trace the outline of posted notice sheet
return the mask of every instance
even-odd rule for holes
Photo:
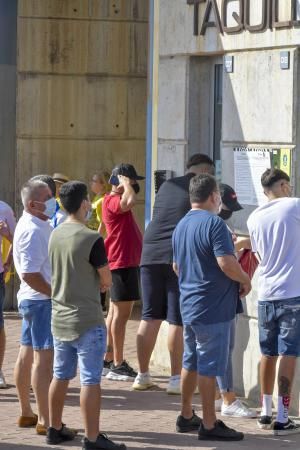
[[[264,204],[267,200],[263,192],[261,184],[261,176],[265,170],[271,167],[271,156],[270,149],[254,148],[234,148],[234,166],[235,188],[239,202],[246,205],[252,205],[257,206]]]

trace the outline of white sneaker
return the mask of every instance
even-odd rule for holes
[[[180,376],[178,377],[170,377],[170,379],[166,390],[167,394],[172,395],[181,395]]]
[[[222,398],[218,398],[220,399],[215,399],[215,411],[217,412],[221,412],[221,410],[223,402]]]
[[[0,389],[8,388],[7,387],[7,386],[4,375],[3,374],[2,370],[0,370]]]
[[[132,386],[132,389],[135,390],[142,391],[147,390],[155,386],[156,385],[152,382],[150,374],[144,374],[138,373]]]
[[[256,418],[257,416],[257,412],[249,408],[244,404],[243,404],[241,400],[237,399],[236,401],[229,405],[222,404],[221,411],[221,415],[224,416],[238,417],[251,418]]]

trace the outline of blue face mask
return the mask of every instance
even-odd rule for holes
[[[56,210],[56,201],[54,197],[53,197],[49,199],[44,203],[46,207],[46,209],[42,213],[51,219],[54,215]]]

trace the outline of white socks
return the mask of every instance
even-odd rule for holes
[[[278,405],[277,416],[276,421],[282,423],[287,423],[288,419],[288,415],[290,403],[290,397],[288,396],[283,396],[285,397],[279,396],[278,399]]]
[[[288,419],[288,415],[290,403],[290,397],[288,396],[278,396],[278,405],[276,421],[282,423],[287,423]],[[272,395],[265,395],[265,393],[262,397],[262,405],[261,416],[272,416]]]
[[[269,395],[263,394],[262,399],[262,405],[261,416],[267,416],[271,417],[272,415],[272,395]]]

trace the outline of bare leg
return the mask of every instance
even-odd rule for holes
[[[124,346],[126,327],[127,322],[131,314],[132,309],[133,305],[133,301],[123,301],[119,302],[113,302],[113,317],[111,326],[111,330],[113,339],[114,359],[114,365],[120,365],[124,360]]]
[[[50,426],[60,431],[62,424],[62,417],[65,400],[69,383],[69,380],[60,380],[53,378],[50,385],[49,394],[49,410]]]
[[[229,392],[222,392],[222,396],[224,404],[226,405],[230,405],[236,401],[236,396],[235,392],[231,391]]]
[[[260,374],[261,394],[271,395],[273,394],[276,372],[276,365],[278,357],[277,356],[271,357],[263,355],[262,355],[261,359]]]
[[[189,419],[192,417],[193,413],[192,403],[193,397],[197,384],[197,371],[188,371],[183,368],[181,372],[181,414],[184,418]]]
[[[138,331],[136,340],[137,344],[137,354],[139,366],[139,372],[142,373],[148,372],[150,359],[154,348],[160,326],[162,321],[160,320],[151,320],[147,321],[143,320],[140,323]]]
[[[225,405],[230,405],[236,401],[236,396],[235,392],[231,391],[225,392],[225,391],[221,393],[217,386],[216,389],[215,400],[218,400],[222,398],[223,401]]]
[[[295,372],[296,362],[296,357],[283,356],[280,358],[280,362],[278,376],[278,401],[277,416],[276,420],[282,423],[286,423],[288,420],[290,401],[292,386]]]
[[[214,400],[215,402],[216,377],[210,377],[204,376],[198,375],[198,384],[200,393],[202,397],[203,417],[203,422],[205,429],[212,429],[215,425],[216,420],[215,407]]]
[[[296,357],[282,356],[280,360],[278,375],[278,392],[280,396],[290,396],[293,382],[294,378],[296,363]]]
[[[113,318],[113,310],[114,312],[113,304],[110,299],[110,302],[109,309],[106,320],[107,334],[107,351],[105,356],[105,360],[107,361],[111,361],[114,359],[113,350],[113,339],[111,331],[111,327]]]
[[[170,355],[171,369],[171,376],[180,375],[182,367],[183,347],[183,330],[182,326],[180,326],[169,324],[168,343],[168,347]]]
[[[26,346],[20,346],[19,354],[16,362],[14,371],[14,375],[20,407],[20,415],[27,417],[33,417],[34,415],[31,407],[30,400],[31,373],[33,361],[33,351],[32,347]]]
[[[32,385],[34,392],[36,400],[38,411],[38,423],[43,424],[41,425],[49,426],[49,417],[48,398],[49,388],[52,376],[53,364],[53,349],[46,350],[34,351],[34,362],[32,372]]]
[[[4,357],[5,349],[6,339],[5,330],[3,326],[0,330],[0,371],[2,368]]]
[[[101,389],[99,384],[95,385],[81,386],[80,401],[81,412],[83,417],[85,429],[85,436],[91,441],[95,441],[99,433],[100,406],[101,404]]]

